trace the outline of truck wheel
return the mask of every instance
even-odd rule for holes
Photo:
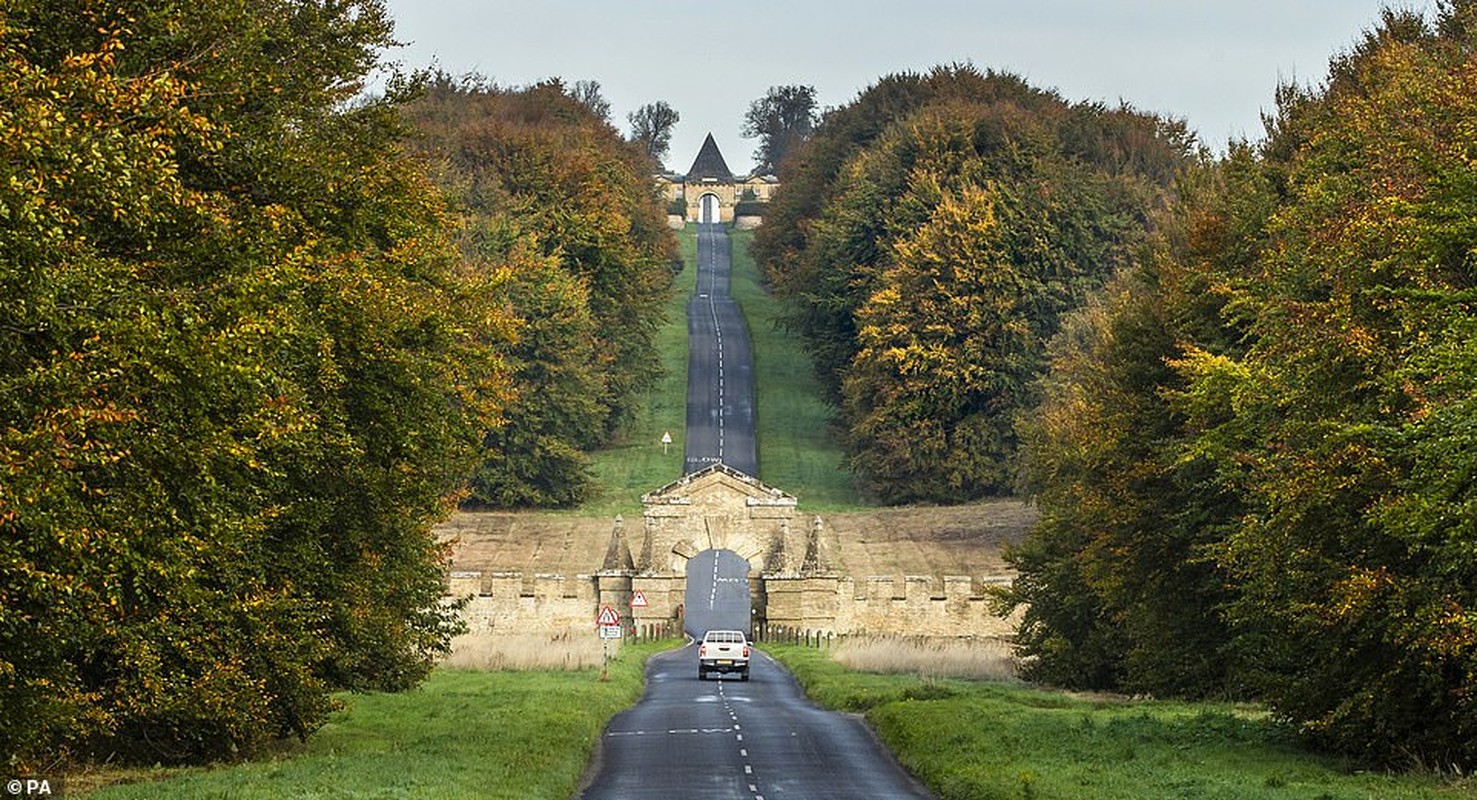
[[[741,674],[741,681],[745,682],[749,681],[750,675],[749,670],[745,669]]]
[[[705,671],[701,668],[699,668],[697,674],[697,679],[700,681],[705,680],[706,676]]]

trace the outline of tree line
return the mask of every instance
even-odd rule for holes
[[[459,243],[468,263],[489,263],[506,274],[506,295],[522,320],[517,342],[506,353],[515,388],[502,425],[489,433],[471,487],[470,503],[497,508],[570,506],[586,498],[592,487],[585,454],[608,440],[640,394],[660,376],[653,340],[672,279],[675,244],[653,190],[654,147],[668,138],[676,114],[663,104],[651,104],[659,119],[638,127],[634,143],[625,141],[604,119],[597,87],[571,94],[558,79],[525,88],[500,88],[474,76],[459,79],[436,73],[404,111],[416,132],[412,148],[430,163],[460,222]]]
[[[1119,107],[1067,102],[1055,93],[1033,88],[1014,75],[954,66],[885,77],[850,104],[828,112],[814,132],[781,166],[782,183],[753,245],[769,282],[788,307],[787,323],[809,343],[822,383],[839,409],[838,423],[851,465],[871,491],[886,502],[952,502],[1010,491],[1013,485],[1017,444],[1013,417],[1030,404],[1032,382],[1046,365],[1045,343],[1057,330],[1061,315],[1101,286],[1151,230],[1148,211],[1160,203],[1191,142],[1183,125]]]
[[[1477,358],[1477,178],[1471,163],[1477,144],[1477,2],[1450,0],[1431,14],[1389,10],[1359,42],[1334,58],[1321,85],[1280,87],[1261,142],[1232,142],[1223,157],[1196,147],[1181,124],[1120,108],[1067,103],[1012,76],[955,66],[885,78],[824,119],[781,166],[782,184],[754,248],[838,408],[837,425],[859,476],[884,501],[950,501],[1020,490],[1038,503],[1042,521],[1008,557],[1021,574],[1001,596],[1003,611],[1024,610],[1018,640],[1029,677],[1067,687],[1178,696],[1261,699],[1306,742],[1374,765],[1467,771],[1477,765]]]
[[[514,91],[396,78],[380,98],[363,94],[364,80],[393,36],[380,0],[123,0],[107,3],[23,0],[0,9],[0,497],[0,760],[12,771],[69,758],[175,763],[244,757],[279,736],[307,736],[325,721],[338,690],[407,689],[426,675],[458,627],[456,609],[442,605],[445,550],[430,531],[474,486],[485,503],[568,502],[581,490],[578,450],[608,434],[650,373],[654,300],[670,281],[670,250],[641,149],[624,141],[587,105],[599,93],[551,83]]]
[[[1157,240],[1057,337],[1040,407],[1024,423],[1029,485],[1043,511],[1041,525],[1012,558],[1022,575],[1007,599],[1026,608],[1020,639],[1035,676],[1055,683],[1161,694],[1263,698],[1309,742],[1380,765],[1469,770],[1477,763],[1477,449],[1477,291],[1477,175],[1472,168],[1477,101],[1477,3],[1452,1],[1431,19],[1392,10],[1353,48],[1333,60],[1326,81],[1316,88],[1282,87],[1262,144],[1236,144],[1223,159],[1201,160],[1186,170]]]

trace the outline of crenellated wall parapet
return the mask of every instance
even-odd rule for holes
[[[792,573],[756,576],[750,580],[757,623],[838,634],[859,633],[938,636],[999,635],[1008,632],[1012,622],[995,617],[986,588],[1009,583],[1010,576],[904,575],[853,577],[836,574],[807,575]],[[680,621],[684,610],[685,577],[672,575],[644,575],[618,571],[572,576],[546,574],[455,572],[448,577],[448,598],[469,598],[464,612],[471,633],[594,629],[594,619],[603,605],[617,609],[628,629]],[[632,606],[638,592],[645,605]]]

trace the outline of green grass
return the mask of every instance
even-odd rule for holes
[[[663,375],[638,403],[632,419],[623,426],[612,444],[592,454],[591,470],[598,488],[594,497],[573,512],[582,516],[607,516],[641,512],[640,496],[682,477],[686,413],[687,349],[686,305],[696,286],[696,226],[690,226],[677,236],[685,267],[675,280],[673,294],[664,309],[665,320],[655,337]],[[674,442],[664,451],[661,439],[664,432],[669,432]]]
[[[842,464],[843,453],[830,428],[832,408],[825,402],[812,365],[799,340],[779,326],[780,307],[764,290],[758,268],[748,250],[753,238],[752,231],[730,231],[733,254],[732,292],[741,309],[750,331],[756,387],[759,467],[761,480],[796,495],[807,511],[835,512],[856,509],[864,504],[853,476]]]
[[[807,511],[830,512],[855,509],[863,503],[850,473],[842,468],[842,452],[829,430],[830,409],[823,400],[811,366],[798,341],[777,325],[779,310],[763,289],[757,268],[748,252],[753,232],[729,231],[733,252],[732,290],[750,329],[757,395],[758,452],[761,480],[797,495]],[[687,348],[686,305],[696,286],[696,225],[677,233],[685,268],[666,307],[666,321],[656,338],[665,375],[640,403],[632,421],[623,427],[613,445],[592,454],[592,468],[600,492],[575,512],[586,517],[639,513],[641,495],[681,477],[685,423]],[[674,441],[665,455],[660,440],[663,432],[670,432]]]
[[[792,669],[813,699],[829,708],[862,712],[900,762],[946,800],[1032,797],[1092,800],[1174,798],[1352,800],[1356,798],[1467,798],[1477,796],[1477,782],[1425,774],[1393,775],[1352,771],[1344,763],[1304,752],[1258,708],[1241,705],[1089,698],[999,682],[924,681],[915,677],[850,673],[829,659],[824,651],[791,646],[765,645],[765,649]]]
[[[418,689],[404,693],[345,695],[345,708],[308,742],[267,760],[208,769],[158,770],[133,775],[157,779],[142,783],[110,787],[88,796],[100,800],[125,800],[131,798],[263,800],[282,798],[511,798],[567,798],[574,793],[601,730],[614,714],[632,705],[643,691],[642,668],[647,656],[674,645],[670,642],[626,645],[609,669],[609,682],[598,681],[598,670],[567,672],[493,672],[438,670]]]

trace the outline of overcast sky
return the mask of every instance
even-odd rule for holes
[[[626,133],[626,115],[645,103],[664,99],[681,114],[666,166],[684,173],[710,130],[735,173],[750,171],[755,142],[739,136],[745,109],[771,86],[796,83],[814,85],[823,108],[845,104],[883,75],[957,61],[1019,74],[1035,86],[1055,89],[1068,100],[1126,101],[1139,109],[1184,118],[1206,143],[1220,150],[1230,137],[1261,138],[1260,112],[1270,107],[1278,80],[1320,81],[1331,56],[1348,48],[1388,5],[1429,10],[1433,0],[847,0],[760,0],[717,2],[661,0],[386,0],[404,47],[386,56],[414,69],[435,62],[454,74],[476,71],[503,85],[523,85],[550,77],[597,80],[613,108],[612,121]]]

